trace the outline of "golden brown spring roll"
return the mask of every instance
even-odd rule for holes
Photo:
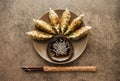
[[[82,22],[82,20],[84,16],[84,14],[81,14],[81,15],[74,19],[71,23],[67,30],[64,34],[66,35],[70,33],[76,29],[79,28],[79,27]]]
[[[27,32],[26,34],[36,40],[44,40],[48,39],[52,37],[52,35],[39,31],[35,30],[33,31]]]
[[[57,13],[55,11],[50,8],[49,14],[49,18],[52,26],[54,30],[58,33],[60,32],[59,22],[59,18]]]
[[[70,21],[71,15],[71,14],[67,8],[66,9],[63,13],[61,18],[60,23],[61,27],[60,25],[62,34],[66,31]]]
[[[55,33],[51,26],[44,21],[43,20],[39,20],[33,19],[35,26],[39,29],[43,31],[51,34],[55,34]]]
[[[85,27],[80,28],[73,32],[69,35],[67,37],[68,39],[72,39],[76,40],[81,38],[87,35],[91,29],[93,27],[89,26],[85,26]]]

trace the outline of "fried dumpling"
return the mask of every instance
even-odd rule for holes
[[[66,31],[70,21],[71,15],[70,11],[66,8],[67,9],[63,12],[60,22],[61,30],[62,34]]]
[[[73,32],[69,35],[67,37],[68,39],[72,39],[76,40],[81,38],[87,35],[91,29],[93,27],[89,26],[85,26],[85,27],[80,28]]]
[[[59,33],[60,31],[59,23],[59,19],[58,15],[55,11],[50,8],[49,14],[49,18],[51,23],[51,25],[56,32]]]
[[[45,33],[40,31],[35,30],[33,31],[27,32],[26,34],[34,39],[39,40],[43,40],[50,39],[53,35]]]
[[[50,8],[49,14],[49,18],[51,23],[51,25],[55,26],[56,25],[59,23],[59,19],[57,13],[53,10]]]
[[[58,34],[60,33],[60,28],[58,23],[56,26],[52,26],[53,30]]]
[[[81,14],[81,15],[74,19],[71,23],[66,32],[64,33],[65,35],[70,34],[70,33],[78,28],[79,28],[79,27],[82,22],[82,20],[84,16],[84,14]]]
[[[39,29],[43,31],[51,34],[55,34],[55,33],[51,26],[44,21],[43,20],[39,20],[33,19],[35,26]]]

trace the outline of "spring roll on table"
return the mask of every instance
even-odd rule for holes
[[[50,8],[49,14],[49,18],[52,26],[54,30],[58,33],[60,32],[59,22],[59,18],[57,13],[55,11]]]
[[[51,34],[55,34],[54,30],[52,28],[49,24],[42,20],[39,20],[33,19],[35,26],[39,29],[43,31]]]
[[[67,8],[66,9],[63,13],[60,21],[60,25],[62,34],[66,31],[70,21],[71,15],[71,14]]]
[[[85,26],[85,27],[80,28],[73,32],[69,35],[67,37],[68,39],[72,39],[76,40],[81,38],[87,35],[91,29],[93,27],[89,26]]]
[[[26,34],[36,40],[44,40],[49,39],[53,36],[52,35],[48,34],[47,33],[35,30],[33,31],[27,32]]]
[[[84,16],[84,14],[81,14],[81,15],[74,19],[71,23],[66,32],[64,33],[65,35],[70,34],[70,33],[78,28],[79,28],[79,27],[82,22],[82,20]]]

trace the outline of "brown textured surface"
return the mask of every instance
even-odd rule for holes
[[[120,81],[120,54],[120,22],[120,1],[118,0],[66,0],[0,0],[0,81],[53,81]],[[93,26],[93,28],[90,34],[90,35],[87,47],[85,51],[80,58],[73,62],[66,65],[97,65],[97,69],[98,69],[96,73],[86,72],[63,72],[45,73],[41,72],[33,73],[26,73],[22,71],[20,67],[24,65],[29,66],[31,66],[54,65],[52,64],[47,62],[37,55],[36,51],[33,48],[32,44],[32,40],[25,35],[25,31],[26,32],[33,29],[30,27],[34,25],[33,24],[32,18],[37,18],[45,12],[48,11],[49,7],[51,7],[54,9],[65,9],[66,7],[70,10],[78,14],[80,14],[84,12],[86,15],[84,19],[87,25],[88,24]]]

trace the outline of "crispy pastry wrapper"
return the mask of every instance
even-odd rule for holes
[[[57,25],[52,27],[54,31],[58,34],[60,33],[60,27],[58,23]]]
[[[63,13],[60,21],[60,25],[62,34],[66,31],[70,21],[71,15],[70,11],[66,8],[66,9]]]
[[[32,30],[34,31],[27,32],[26,34],[36,40],[43,40],[50,39],[53,35],[45,33],[46,32],[42,32],[37,30]]]
[[[60,31],[59,23],[59,19],[58,15],[55,11],[50,8],[49,14],[49,18],[51,23],[51,25],[56,33],[59,33]]]
[[[50,18],[51,25],[56,26],[59,22],[58,14],[53,10],[50,8],[49,15],[49,20]]]
[[[74,19],[71,23],[67,30],[64,34],[66,35],[72,32],[73,31],[75,31],[78,27],[79,29],[81,22],[82,24],[82,20],[84,16],[84,14],[81,14],[81,15]]]
[[[87,35],[91,29],[93,27],[89,26],[85,26],[85,27],[80,28],[73,32],[69,35],[67,37],[68,39],[72,39],[76,40],[81,38]]]
[[[55,34],[54,29],[53,31],[52,26],[49,25],[49,24],[42,20],[39,20],[33,19],[35,26],[39,29],[43,31],[51,34]]]

